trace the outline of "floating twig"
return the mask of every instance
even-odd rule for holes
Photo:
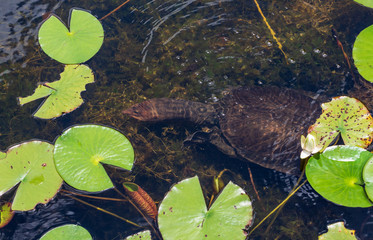
[[[98,20],[101,21],[103,20],[112,14],[117,11],[131,0],[126,0],[126,1],[110,12],[103,17]]]
[[[262,17],[263,19],[263,20],[270,31],[273,38],[276,42],[280,50],[283,54],[285,58],[286,62],[287,63],[288,63],[287,56],[283,50],[282,48],[282,44],[279,41],[276,36],[276,34],[269,24],[260,7],[258,2],[256,1],[258,0],[254,0],[255,3],[258,10],[258,11]]]

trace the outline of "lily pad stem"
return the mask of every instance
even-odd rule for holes
[[[297,192],[307,181],[307,179],[301,184],[285,198],[278,206],[274,209],[264,218],[252,229],[246,237],[246,240],[248,240],[250,235],[268,218],[282,206],[287,202],[289,198]]]
[[[73,195],[89,198],[102,200],[113,201],[124,202],[127,200],[123,199],[109,198],[103,197],[93,196],[82,194],[77,193],[73,192],[63,189],[61,189],[61,191],[69,194],[75,194]]]
[[[118,215],[101,208],[98,207],[94,205],[77,198],[67,194],[63,193],[61,193],[62,195],[67,196],[73,199],[91,207],[108,214],[120,219],[130,224],[140,228],[144,228],[143,227],[133,222],[122,217]]]

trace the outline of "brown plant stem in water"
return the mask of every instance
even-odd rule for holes
[[[109,198],[103,197],[93,196],[82,194],[77,193],[73,192],[63,189],[60,190],[60,191],[71,194],[78,196],[89,198],[102,200],[115,201],[124,202],[127,200],[123,199]]]
[[[85,202],[85,201],[70,195],[64,193],[60,193],[63,195],[71,198],[84,204],[96,209],[97,210],[101,211],[108,214],[120,219],[134,226],[141,228],[143,228],[143,227],[135,223],[120,216],[114,213],[113,213],[101,208],[87,202]]]
[[[101,21],[103,20],[112,14],[117,11],[131,0],[126,0],[126,1],[110,12],[98,20]]]

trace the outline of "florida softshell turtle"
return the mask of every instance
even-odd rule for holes
[[[163,98],[151,99],[133,106],[123,112],[138,120],[145,121],[160,121],[178,119],[187,120],[199,124],[210,126],[212,131],[195,133],[188,139],[194,141],[200,141],[204,139],[214,145],[221,151],[230,156],[245,159],[267,168],[294,175],[300,175],[300,160],[299,156],[302,149],[300,143],[301,135],[306,135],[308,127],[314,123],[321,113],[320,102],[296,90],[273,87],[234,88],[216,104],[206,104],[192,101]]]

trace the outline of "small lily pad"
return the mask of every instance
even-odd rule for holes
[[[0,228],[2,228],[8,224],[10,222],[14,215],[14,211],[11,210],[11,203],[9,202],[7,203],[6,203],[1,206],[0,207]]]
[[[325,198],[334,203],[349,207],[369,207],[373,206],[372,202],[368,198],[364,189],[364,182],[362,176],[362,172],[365,164],[373,155],[372,153],[361,148],[349,146],[333,146],[328,148],[321,154],[317,154],[310,158],[306,167],[306,176],[312,187],[321,195]]]
[[[60,226],[53,229],[44,234],[40,239],[41,240],[61,240],[72,239],[87,240],[91,240],[93,239],[89,232],[84,228],[80,226],[71,224],[67,224],[67,225]]]
[[[371,144],[373,137],[373,120],[367,108],[357,99],[344,96],[332,98],[332,101],[322,104],[322,109],[323,111],[321,115],[316,121],[316,123],[309,128],[308,133],[317,136],[318,145],[324,149],[340,134],[345,144],[345,145],[354,146],[365,148]]]
[[[369,7],[373,8],[373,1],[371,0],[355,0],[355,2],[359,3],[367,7]]]
[[[358,70],[361,76],[368,81],[373,82],[373,67],[372,63],[373,59],[373,41],[372,43],[373,35],[373,25],[371,25],[360,32],[356,39],[354,43],[353,50],[353,55],[354,63]],[[371,8],[373,5],[373,1],[369,0]]]
[[[17,191],[12,204],[12,210],[25,211],[33,209],[39,202],[44,204],[50,201],[58,191],[62,183],[62,180],[55,168],[53,160],[53,145],[46,142],[38,141],[30,141],[11,147],[6,153],[6,158],[0,160],[0,196],[14,187],[19,184]]]
[[[127,170],[131,170],[134,162],[134,152],[131,144],[125,136],[119,132],[111,128],[98,125],[78,125],[65,130],[57,139],[55,143],[54,156],[55,165],[57,170],[61,176],[68,184],[77,189],[92,192],[102,191],[114,187],[102,164],[103,163],[123,168]]]
[[[143,231],[132,235],[124,239],[127,240],[151,240],[151,234],[149,230],[145,230],[147,231]]]
[[[355,230],[350,230],[345,228],[344,223],[345,222],[336,222],[336,223],[328,225],[328,232],[321,235],[320,234],[318,240],[355,240],[357,239],[355,235]]]
[[[85,90],[86,84],[94,82],[94,77],[90,68],[85,65],[66,65],[64,71],[60,75],[61,79],[57,81],[49,83],[44,83],[39,85],[31,96],[18,98],[20,106],[40,98],[48,97],[47,98],[33,115],[38,118],[47,119],[55,118],[72,111],[79,107],[83,103],[83,99],[81,98],[80,93]]]
[[[69,19],[70,29],[67,28],[58,17],[53,14],[43,22],[39,30],[38,37],[40,45],[45,53],[52,58],[64,64],[79,64],[88,60],[96,54],[102,45],[104,38],[104,32],[100,21],[87,11],[75,9],[71,10]]]
[[[252,208],[250,199],[240,187],[230,182],[226,186],[213,204],[210,209],[207,209],[201,187],[197,176],[190,178],[182,181],[173,186],[162,202],[159,208],[158,217],[159,228],[165,240],[182,239],[194,240],[207,239],[245,239],[245,233],[243,230],[248,223],[252,220]]]
[[[373,157],[371,157],[367,162],[363,170],[363,179],[365,183],[365,190],[368,196],[373,203]]]

